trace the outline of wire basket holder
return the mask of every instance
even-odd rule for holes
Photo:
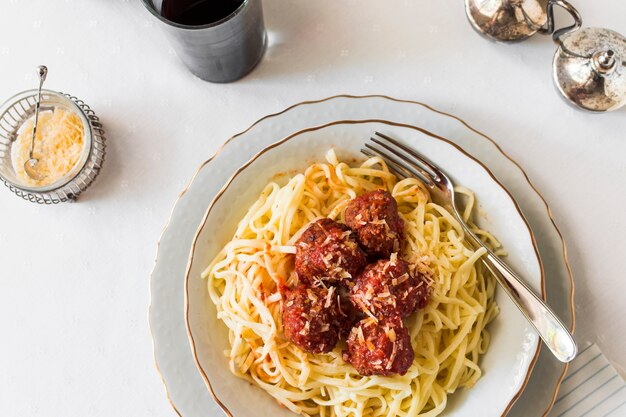
[[[55,204],[68,201],[75,201],[79,195],[89,187],[98,175],[105,159],[106,145],[105,131],[99,119],[91,108],[83,101],[72,95],[48,90],[41,92],[44,99],[42,106],[52,108],[56,105],[68,107],[77,112],[82,116],[85,133],[85,141],[84,146],[89,148],[83,164],[77,172],[65,181],[46,187],[31,187],[22,185],[14,178],[11,158],[11,147],[18,137],[18,132],[23,123],[34,114],[36,101],[36,90],[30,90],[18,94],[10,99],[4,104],[0,114],[0,180],[13,192],[20,197],[31,202],[41,204]]]

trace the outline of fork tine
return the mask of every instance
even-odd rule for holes
[[[395,153],[391,153],[391,155],[388,151],[379,149],[367,143],[365,147],[373,151],[380,157],[384,159],[387,164],[392,164],[406,172],[410,174],[409,176],[417,177],[428,186],[431,187],[435,185],[430,175],[425,175],[424,171],[416,169],[413,165],[408,164],[407,161],[397,158]]]
[[[403,151],[414,159],[414,163],[418,165],[423,169],[431,174],[437,182],[441,178],[446,176],[444,172],[423,155],[392,138],[379,132],[375,132],[375,136],[376,135],[388,142],[392,144]],[[379,139],[375,138],[371,138],[374,142],[382,146],[384,146],[383,142]]]
[[[385,160],[382,156],[375,153],[367,149],[365,149],[361,148],[361,153],[371,158],[376,157],[382,158],[391,172],[392,172],[396,175],[401,178],[406,178],[411,176],[410,172],[400,170],[402,169],[389,161]]]
[[[419,172],[421,175],[418,177],[423,180],[427,178],[427,184],[433,184],[438,181],[438,177],[431,174],[428,170],[424,169],[421,165],[414,163],[412,159],[409,158],[394,148],[385,143],[378,140],[374,138],[369,138],[377,145],[383,148],[387,151],[387,155],[391,154],[392,156],[387,158],[394,158],[397,163],[401,163],[410,167],[412,172]],[[373,148],[380,152],[381,150],[377,148]]]

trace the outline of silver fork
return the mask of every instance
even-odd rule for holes
[[[569,362],[574,359],[577,353],[577,346],[570,332],[556,315],[539,296],[537,296],[517,274],[488,248],[484,244],[470,229],[464,221],[456,208],[454,186],[449,177],[438,167],[422,155],[394,139],[376,131],[375,136],[370,139],[373,143],[367,143],[361,152],[370,157],[376,156],[381,157],[395,174],[402,178],[415,177],[422,181],[427,187],[434,202],[450,208],[452,213],[462,226],[466,234],[468,242],[475,247],[483,247],[488,251],[481,259],[487,268],[496,278],[499,283],[531,324],[556,358],[563,362]]]

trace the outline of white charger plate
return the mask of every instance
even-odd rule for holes
[[[228,362],[223,353],[229,348],[227,327],[217,318],[217,312],[208,294],[205,280],[200,277],[201,273],[227,242],[231,240],[238,223],[261,192],[278,172],[301,172],[314,162],[324,161],[325,153],[333,147],[341,160],[363,160],[360,150],[367,139],[373,132],[380,131],[417,150],[446,171],[456,184],[465,186],[474,191],[479,204],[477,222],[480,227],[493,233],[508,251],[507,263],[517,271],[536,292],[540,293],[542,286],[542,270],[532,234],[516,203],[484,165],[472,158],[456,145],[430,134],[426,130],[380,121],[341,121],[296,133],[266,148],[239,169],[210,204],[193,244],[186,280],[186,317],[191,346],[199,368],[208,388],[221,402],[226,413],[233,416],[272,415],[278,417],[294,417],[293,413],[278,404],[269,394],[245,381],[229,374]],[[460,390],[449,398],[444,416],[459,417],[471,415],[500,416],[506,413],[513,399],[525,386],[528,374],[539,352],[538,348],[539,338],[511,300],[500,290],[495,297],[501,311],[489,328],[492,336],[488,352],[481,359],[482,377],[471,390]]]
[[[545,282],[548,301],[569,327],[573,328],[574,319],[573,302],[573,283],[567,262],[564,243],[544,200],[531,184],[522,169],[491,140],[456,117],[437,111],[421,103],[393,99],[382,96],[336,96],[322,100],[297,104],[277,114],[265,117],[224,144],[218,153],[199,168],[192,182],[179,198],[159,243],[158,253],[151,279],[151,303],[149,319],[154,342],[155,360],[173,407],[179,415],[186,417],[214,416],[220,414],[220,409],[207,391],[193,360],[188,344],[183,313],[183,285],[189,249],[198,226],[209,204],[225,181],[254,154],[278,139],[300,130],[341,119],[380,119],[421,126],[461,146],[476,158],[487,163],[490,169],[517,200],[535,234],[538,248],[544,260]],[[566,368],[543,349],[527,387],[507,415],[521,417],[546,415],[551,407]]]

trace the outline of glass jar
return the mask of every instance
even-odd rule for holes
[[[97,176],[103,164],[105,155],[105,142],[104,131],[98,118],[87,104],[73,96],[49,90],[42,90],[40,112],[49,111],[59,109],[75,114],[81,120],[83,129],[83,146],[78,160],[66,174],[52,183],[40,186],[34,186],[26,183],[14,170],[12,148],[16,142],[22,125],[35,114],[37,90],[33,89],[16,94],[0,106],[0,180],[12,191],[19,196],[29,201],[42,204],[54,204],[67,201],[73,201],[84,191],[88,188]]]

